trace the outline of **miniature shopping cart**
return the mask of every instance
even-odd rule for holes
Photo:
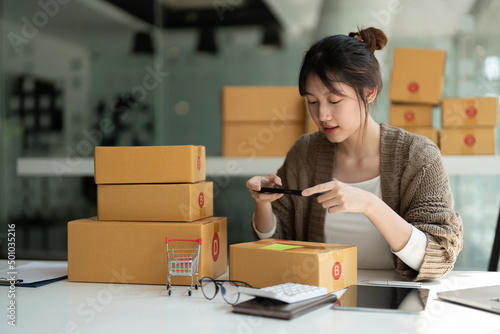
[[[167,287],[168,295],[171,296],[171,276],[191,276],[191,284],[188,288],[188,295],[191,296],[192,288],[198,289],[198,267],[201,244],[202,244],[202,239],[175,239],[167,237],[165,240],[167,252],[167,276],[168,280]],[[169,241],[189,241],[198,243],[198,248],[178,248],[180,249],[169,248]],[[195,280],[193,276],[197,276]]]

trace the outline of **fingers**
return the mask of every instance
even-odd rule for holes
[[[326,193],[335,189],[337,185],[338,181],[332,181],[330,182],[324,183],[305,189],[302,191],[302,195],[307,197],[308,196],[321,194],[320,198],[321,197],[323,193]]]
[[[275,185],[282,186],[282,182],[281,180],[277,175],[273,174],[268,174],[270,175],[259,176],[255,176],[248,180],[246,183],[247,188],[252,189],[250,190],[260,191],[260,190],[262,186],[267,187],[271,187]]]
[[[251,197],[258,203],[268,203],[273,202],[283,196],[283,194],[259,193],[262,187],[272,187],[276,185],[282,186],[282,181],[277,175],[273,174],[261,176],[255,176],[250,179],[245,183],[250,192]]]
[[[251,197],[257,202],[260,203],[268,203],[273,202],[277,200],[283,196],[285,194],[279,194],[261,193],[257,192],[251,189],[249,189]]]

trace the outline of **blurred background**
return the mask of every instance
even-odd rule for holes
[[[0,135],[0,258],[7,258],[7,224],[16,223],[16,258],[21,259],[67,259],[67,221],[97,215],[96,190],[92,176],[70,173],[93,157],[93,148],[98,145],[205,145],[208,157],[221,157],[221,88],[228,85],[257,86],[296,86],[302,55],[316,40],[329,35],[348,33],[364,27],[374,26],[383,29],[389,37],[389,45],[377,55],[383,71],[384,89],[379,96],[374,116],[377,121],[387,123],[389,102],[387,95],[394,46],[441,49],[447,51],[443,97],[500,96],[500,1],[484,0],[189,0],[1,0]],[[465,231],[465,244],[455,269],[487,270],[500,201],[500,177],[492,175],[450,176],[458,213],[462,215]],[[206,177],[214,182],[214,210],[216,216],[228,216],[229,244],[253,240],[249,226],[254,204],[244,184],[250,175],[227,174]],[[17,163],[19,158],[50,158],[59,157],[61,162],[51,164],[54,173],[50,175],[36,172],[37,166],[29,173],[19,174]],[[436,113],[434,123],[438,128],[440,120]]]

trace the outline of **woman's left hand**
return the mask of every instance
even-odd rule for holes
[[[331,214],[343,212],[352,212],[367,213],[370,207],[374,202],[375,195],[367,191],[346,184],[339,181],[332,181],[321,184],[306,189],[302,191],[302,196],[310,196],[316,194],[320,194],[317,199],[320,204]]]

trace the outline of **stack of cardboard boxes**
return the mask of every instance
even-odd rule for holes
[[[451,98],[443,99],[442,106],[442,124],[440,146],[443,155],[495,155],[496,137],[495,128],[498,123],[498,98],[494,97],[483,97],[481,98]]]
[[[136,283],[151,284],[167,284],[167,259],[165,238],[193,239],[202,238],[199,266],[200,278],[204,276],[216,277],[227,271],[227,221],[225,217],[213,217],[213,183],[205,181],[205,148],[201,146],[157,146],[153,147],[95,147],[95,178],[98,194],[98,218],[76,220],[68,223],[68,277],[69,281]],[[169,244],[169,248],[193,248],[195,244],[183,241],[176,241]],[[172,285],[190,285],[191,277],[172,277]]]
[[[284,156],[297,139],[305,132],[306,116],[306,108],[304,100],[300,95],[297,86],[252,87],[234,86],[223,87],[222,96],[222,146],[223,156],[230,157]]]
[[[432,120],[432,116],[433,106],[438,106],[441,100],[444,77],[444,70],[446,54],[445,51],[440,50],[405,48],[394,48],[393,64],[389,95],[389,99],[392,103],[389,112],[389,124],[394,126],[403,128],[407,131],[426,136],[438,146],[438,131],[433,127]]]

